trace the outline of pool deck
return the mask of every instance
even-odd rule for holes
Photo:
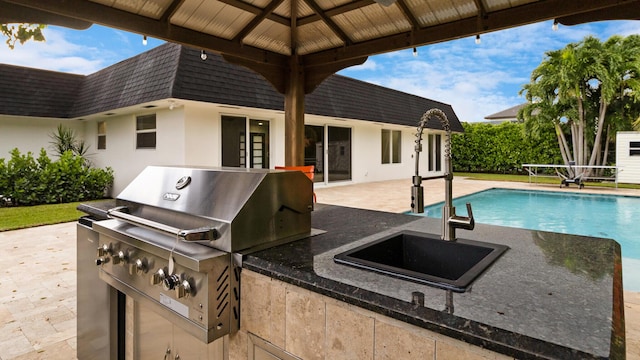
[[[76,359],[76,222],[61,224],[0,233],[0,350],[0,360],[19,359]],[[324,187],[316,187],[315,192],[320,203],[394,212],[408,211],[411,183],[410,179],[362,184]],[[469,180],[455,177],[453,189],[456,197],[496,187],[507,188],[640,196],[640,190],[616,189],[601,189],[588,186],[581,190],[574,186],[560,189],[558,185],[549,185]],[[624,291],[627,359],[640,359],[640,293]],[[444,200],[444,180],[423,181],[426,205]]]

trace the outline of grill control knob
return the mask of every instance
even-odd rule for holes
[[[146,258],[141,258],[143,259],[136,259],[134,263],[136,274],[141,275],[144,273],[146,273],[148,271],[147,260]]]
[[[118,251],[113,257],[113,263],[114,265],[121,264],[123,265],[127,263],[127,257],[124,251]]]
[[[151,277],[151,285],[157,285],[163,282],[167,276],[163,268],[159,268],[156,273],[154,273]]]
[[[104,264],[109,262],[109,258],[107,257],[100,257],[95,260],[95,264],[98,266],[100,266]]]
[[[181,284],[175,289],[177,298],[181,298],[191,294],[191,287],[190,283],[186,280],[183,280]]]
[[[173,290],[178,286],[180,282],[180,278],[178,275],[174,274],[169,276],[168,276],[164,279],[163,284],[163,286],[164,290]]]
[[[104,244],[98,248],[97,250],[97,254],[100,258],[101,257],[113,254],[112,253],[112,250],[111,245]]]

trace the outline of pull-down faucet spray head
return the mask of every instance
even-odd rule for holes
[[[428,179],[445,178],[452,177],[451,160],[451,149],[450,145],[451,131],[450,124],[448,119],[442,110],[434,108],[425,112],[422,116],[418,125],[417,130],[415,144],[415,173],[412,179],[412,184],[411,209],[412,213],[424,213],[424,191],[421,184],[423,179],[419,174],[419,155],[422,150],[422,133],[428,122],[434,116],[439,119],[446,133],[444,155],[444,176],[429,177]]]
[[[461,228],[469,230],[473,230],[475,223],[470,203],[467,203],[468,216],[464,217],[456,215],[452,197],[452,190],[453,170],[451,160],[451,129],[449,121],[443,111],[434,108],[427,111],[422,116],[417,129],[415,144],[415,174],[412,179],[411,211],[414,213],[424,213],[424,197],[423,188],[421,184],[423,178],[419,174],[419,154],[422,150],[422,133],[424,128],[431,117],[435,116],[440,120],[443,128],[446,133],[444,147],[444,174],[441,176],[430,177],[426,179],[445,178],[445,201],[442,210],[442,239],[445,240],[455,241],[456,237],[455,232],[455,228]]]

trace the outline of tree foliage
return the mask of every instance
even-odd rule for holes
[[[581,166],[607,165],[613,160],[608,158],[609,148],[615,140],[615,132],[622,130],[629,130],[640,115],[640,35],[631,35],[627,37],[613,36],[603,43],[594,37],[590,36],[577,43],[568,44],[565,48],[547,52],[543,61],[531,74],[531,82],[525,85],[521,91],[525,96],[528,102],[519,113],[518,117],[526,122],[526,130],[535,135],[542,128],[553,126],[563,162],[566,166],[571,162]]]
[[[59,124],[55,132],[48,135],[52,140],[50,143],[53,150],[54,154],[60,157],[66,152],[69,151],[83,159],[86,166],[91,166],[91,162],[88,155],[89,145],[82,139],[78,139],[73,129],[65,127],[61,124]]]
[[[113,172],[111,168],[102,169],[86,166],[83,158],[70,151],[64,152],[57,161],[52,161],[43,148],[36,159],[31,152],[23,155],[17,148],[10,152],[11,158],[7,161],[0,157],[0,206],[7,204],[18,205],[33,205],[55,203],[63,203],[103,198],[113,182]]]
[[[40,41],[46,41],[42,32],[46,25],[42,24],[0,24],[0,31],[7,40],[5,42],[10,49],[14,49],[17,42],[23,44],[29,40]]]
[[[525,132],[523,123],[506,123],[494,125],[484,123],[463,123],[465,133],[452,135],[452,160],[454,171],[467,172],[507,173],[514,174],[521,172],[523,163],[554,163],[561,160],[560,154],[556,144],[552,128],[542,129],[538,136],[529,136]]]

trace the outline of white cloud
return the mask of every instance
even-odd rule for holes
[[[475,44],[474,38],[470,37],[448,42],[419,47],[417,57],[412,57],[410,49],[373,57],[367,62],[374,62],[375,66],[369,72],[362,68],[357,71],[346,70],[341,73],[372,83],[450,104],[458,116],[463,121],[482,121],[486,116],[524,102],[518,94],[524,84],[528,83],[531,72],[539,65],[547,51],[561,49],[571,42],[578,42],[588,35],[595,35],[603,41],[613,34],[627,35],[640,32],[640,21],[625,21],[587,24],[576,26],[560,26],[559,31],[552,31],[552,21],[547,21],[506,30],[483,34],[481,44]]]
[[[52,27],[48,27],[44,29],[45,42],[41,42],[29,41],[22,45],[18,44],[12,51],[7,47],[0,47],[0,63],[50,70],[55,71],[70,72],[80,74],[88,74],[97,71],[104,67],[104,62],[96,55],[96,48],[90,47],[70,42],[65,38],[65,32]]]

